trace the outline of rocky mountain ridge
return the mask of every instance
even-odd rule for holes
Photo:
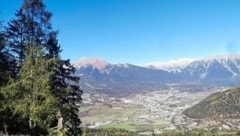
[[[178,66],[175,62],[172,68],[176,66],[177,71],[172,71],[166,70],[166,66],[164,69],[158,68],[155,66],[149,66],[143,67],[130,64],[111,64],[104,60],[97,58],[83,58],[73,64],[76,68],[76,75],[81,76],[81,85],[88,90],[92,90],[109,93],[114,93],[118,92],[123,93],[135,92],[149,90],[154,90],[161,89],[169,87],[169,84],[174,85],[183,85],[187,89],[186,85],[195,86],[232,86],[237,85],[240,81],[240,55],[218,55],[220,56],[210,57],[199,60],[195,60],[191,62],[187,62],[188,64]]]

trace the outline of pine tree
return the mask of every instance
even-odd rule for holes
[[[77,135],[81,134],[81,131],[80,126],[81,122],[78,116],[79,112],[79,103],[80,105],[82,98],[81,100],[82,91],[79,87],[79,77],[72,76],[74,75],[75,69],[71,64],[69,60],[61,60],[60,57],[60,51],[61,53],[60,47],[58,44],[57,38],[57,34],[56,32],[52,32],[47,43],[49,46],[49,52],[48,57],[57,59],[56,68],[52,77],[51,86],[52,84],[52,90],[54,91],[55,97],[57,97],[60,103],[59,102],[58,121],[57,125],[58,123],[57,131],[60,131],[60,133],[64,133],[70,135]]]
[[[3,86],[5,86],[7,81],[6,76],[7,78],[6,73],[8,70],[6,66],[7,63],[8,65],[8,57],[7,59],[6,54],[4,50],[5,49],[4,44],[4,40],[3,33],[1,27],[2,29],[1,21],[0,24],[0,130],[4,130],[4,126],[6,126],[6,123],[4,115],[4,108],[3,104],[4,100],[4,93],[3,95],[2,90]]]
[[[42,2],[41,0],[24,0],[24,2],[21,7],[17,12],[15,15],[16,15],[16,19],[14,19],[9,22],[5,32],[7,42],[9,46],[11,53],[16,61],[16,69],[15,67],[16,72],[19,72],[20,70],[21,63],[24,61],[25,57],[24,51],[26,47],[24,46],[33,41],[37,44],[32,45],[35,46],[46,46],[46,48],[49,48],[47,44],[48,38],[50,34],[54,32],[51,27],[51,23],[49,21],[52,15],[50,12],[45,11],[45,6]]]
[[[7,115],[9,115],[9,111],[7,110],[6,109],[5,103],[6,97],[3,92],[3,88],[5,87],[7,83],[10,79],[11,75],[11,70],[9,69],[11,62],[5,45],[5,41],[4,36],[2,30],[2,23],[0,20],[0,132],[1,130],[4,131],[6,134],[7,130]]]
[[[54,60],[47,59],[43,57],[44,52],[41,47],[35,48],[28,47],[26,51],[26,59],[23,63],[18,79],[12,79],[7,86],[3,89],[3,93],[6,98],[4,102],[5,110],[9,112],[8,116],[14,118],[6,118],[11,122],[15,122],[20,123],[16,131],[10,131],[11,134],[18,134],[18,133],[35,135],[44,134],[48,134],[52,123],[56,118],[57,101],[52,94],[51,87],[49,84],[50,77],[54,68]],[[7,126],[10,126],[11,129],[15,127],[11,124],[7,123]],[[19,126],[24,126],[20,129]]]
[[[52,122],[50,128],[57,128],[57,132],[69,135],[80,135],[81,132],[80,127],[81,122],[78,115],[79,104],[81,101],[81,96],[82,92],[78,86],[79,78],[72,76],[76,69],[71,65],[69,60],[62,60],[60,57],[61,50],[57,40],[57,31],[52,30],[50,19],[52,14],[46,11],[42,0],[24,0],[22,7],[16,12],[16,19],[11,20],[6,28],[6,37],[10,52],[15,57],[13,57],[16,61],[16,67],[14,67],[16,72],[18,84],[10,85],[16,88],[15,93],[19,92],[19,90],[24,91],[25,95],[15,95],[20,97],[16,99],[16,105],[14,112],[25,116],[21,117],[28,120],[29,128],[32,129],[35,125],[38,126],[38,122],[41,118],[40,115],[34,116],[36,115],[24,106],[32,106],[34,110],[38,104],[32,102],[32,98],[37,90],[43,89],[36,84],[42,77],[46,81],[47,79],[38,75],[34,79],[28,76],[32,74],[27,72],[31,71],[33,75],[36,71],[37,67],[41,67],[41,65],[33,65],[36,63],[29,63],[36,61],[35,58],[44,58],[45,61],[54,60],[53,67],[54,68],[50,75],[50,79],[48,82],[48,86],[44,81],[45,88],[42,90],[49,90],[49,85],[51,90],[44,93],[49,93],[49,98],[52,97],[55,106],[52,110],[57,112],[55,116],[51,118]],[[40,48],[42,55],[37,57],[26,50],[37,52],[36,50]],[[31,97],[24,97],[26,96],[31,95]],[[19,106],[17,103],[22,103]],[[49,71],[49,69],[43,72]]]
[[[81,101],[81,96],[82,92],[78,86],[79,78],[77,77],[71,76],[73,75],[75,68],[71,65],[69,60],[58,60],[57,64],[57,68],[54,75],[52,79],[52,88],[54,91],[55,96],[59,99],[60,104],[59,102],[58,121],[58,131],[60,131],[68,135],[80,135],[81,131],[80,126],[81,122],[78,116],[79,112],[79,105]],[[75,84],[72,83],[76,82],[75,83]]]
[[[12,75],[10,67],[11,67],[12,60],[11,62],[10,58],[10,54],[8,52],[6,47],[4,35],[2,29],[1,20],[0,22],[0,87],[5,85],[11,76]]]
[[[23,62],[18,81],[14,84],[14,88],[10,89],[14,92],[12,97],[15,99],[12,104],[12,107],[14,107],[14,113],[20,114],[24,118],[28,119],[28,126],[31,134],[48,133],[51,124],[56,118],[57,105],[56,104],[57,102],[55,98],[52,94],[51,87],[49,84],[49,81],[54,67],[54,60],[44,58],[44,53],[42,47],[34,48],[30,48],[33,46],[29,46],[27,50],[26,56],[26,60]]]
[[[6,38],[4,34],[5,32],[2,31],[2,26],[0,21],[0,132],[2,132],[6,134],[10,133],[14,133],[15,134],[20,133],[24,134],[24,129],[22,128],[26,128],[26,126],[23,118],[19,118],[19,115],[15,114],[14,116],[12,110],[11,103],[15,100],[11,98],[13,92],[8,89],[12,87],[14,82],[15,82],[14,77],[16,76],[15,69],[15,62],[12,55],[10,54],[9,49],[6,43]]]

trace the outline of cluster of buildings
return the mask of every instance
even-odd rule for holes
[[[214,92],[212,91],[197,92],[193,93],[180,91],[173,89],[168,90],[148,91],[134,95],[122,98],[110,97],[106,95],[94,94],[83,94],[83,104],[92,105],[99,103],[103,103],[113,105],[139,105],[144,109],[131,116],[124,116],[120,118],[116,118],[113,120],[109,120],[104,122],[98,121],[100,122],[90,122],[90,125],[87,127],[100,127],[107,124],[115,124],[121,122],[139,122],[147,124],[153,125],[161,124],[161,127],[152,129],[151,132],[159,133],[163,130],[172,130],[176,129],[185,130],[190,130],[196,128],[204,128],[203,125],[206,125],[205,129],[212,130],[228,131],[235,130],[240,130],[240,120],[236,122],[231,121],[213,124],[203,124],[207,121],[203,120],[196,120],[189,118],[182,114],[184,110],[194,105]]]
[[[165,126],[163,123],[163,127],[159,128],[161,131],[161,129],[166,130],[166,129],[170,130],[179,128],[180,126],[187,125],[192,125],[188,123],[190,122],[186,122],[186,117],[182,113],[184,110],[192,106],[210,94],[210,92],[203,92],[195,93],[183,92],[176,90],[159,90],[161,91],[157,91],[151,92],[138,94],[134,97],[129,99],[133,100],[132,101],[131,104],[136,104],[141,105],[145,108],[144,112],[134,117],[136,121],[150,122],[153,124],[159,124],[158,119],[163,119],[165,123]]]

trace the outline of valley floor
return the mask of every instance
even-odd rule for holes
[[[170,130],[182,130],[203,129],[210,130],[214,129],[223,131],[240,130],[240,125],[237,120],[234,119],[235,122],[227,120],[221,120],[221,123],[215,121],[209,120],[208,121],[202,120],[194,120],[189,118],[182,114],[184,110],[194,105],[209,95],[214,92],[226,90],[222,88],[215,90],[205,91],[194,93],[179,91],[175,89],[154,91],[152,92],[148,91],[122,98],[112,97],[105,95],[95,94],[91,94],[87,93],[83,95],[83,103],[80,110],[81,112],[81,118],[84,126],[91,128],[118,128],[136,132],[140,134],[151,134],[153,133],[158,134],[163,131]]]

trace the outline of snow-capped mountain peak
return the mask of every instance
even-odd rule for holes
[[[148,63],[145,65],[149,68],[159,69],[164,70],[170,72],[181,72],[181,70],[188,66],[188,65],[194,61],[194,59],[188,58],[184,58],[176,60],[172,60],[165,62],[161,61],[157,61],[149,63]]]
[[[226,63],[230,61],[240,60],[240,55],[236,54],[227,54],[223,55],[219,55],[211,57],[208,57],[202,60],[206,62],[213,61],[214,61],[214,60],[219,62],[220,63]]]
[[[234,78],[240,74],[240,55],[235,54],[231,54],[229,55],[218,55],[218,56],[203,58],[205,59],[195,61],[188,66],[185,71],[188,71],[192,77],[193,76],[200,75],[199,77],[204,80],[207,76],[209,78],[210,75],[216,74],[215,77],[222,76],[224,76]],[[211,77],[213,77],[212,75]]]
[[[128,63],[123,63],[125,64],[118,64],[115,66],[119,67],[128,68],[130,67]]]
[[[75,68],[80,69],[78,68],[84,67],[91,66],[95,69],[101,70],[105,68],[107,68],[105,67],[109,65],[109,64],[108,62],[102,59],[98,58],[90,58],[82,57],[81,59],[77,61],[73,64]]]
[[[196,89],[200,89],[198,85],[208,86],[220,86],[218,87],[226,86],[239,85],[240,81],[240,55],[219,55],[214,57],[210,57],[203,59],[196,60],[190,59],[184,59],[174,60],[166,62],[156,62],[147,64],[148,68],[134,65],[130,64],[110,64],[102,59],[96,58],[82,58],[73,65],[77,68],[75,75],[82,77],[80,78],[85,87],[90,90],[101,91],[105,91],[113,93],[119,92],[126,91],[126,94],[137,91],[152,89],[161,89],[162,85],[173,84],[180,84],[187,85],[193,83],[193,86],[197,85]],[[196,88],[194,86],[191,90]]]

